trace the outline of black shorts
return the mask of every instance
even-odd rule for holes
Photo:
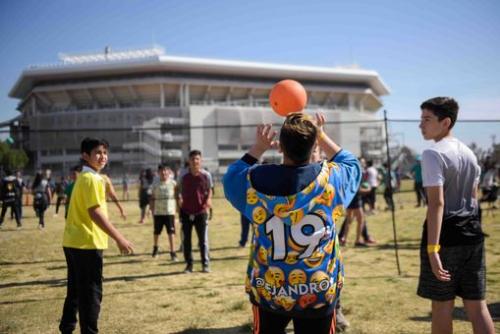
[[[363,205],[361,196],[359,192],[353,197],[353,198],[348,207],[348,209],[357,209],[362,207]]]
[[[154,218],[154,234],[156,235],[160,235],[164,225],[167,232],[167,234],[175,234],[175,216],[173,215],[155,215]]]
[[[422,245],[420,251],[421,263],[419,280],[417,294],[424,298],[439,301],[455,300],[456,295],[467,300],[484,300],[486,287],[486,276],[485,261],[484,242],[478,243],[479,244],[444,247],[442,247],[439,253],[442,264],[444,269],[449,271],[452,279],[448,282],[443,282],[438,280],[433,273],[430,264],[427,252],[426,246]]]

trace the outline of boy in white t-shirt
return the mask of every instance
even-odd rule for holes
[[[456,296],[462,297],[465,310],[473,326],[473,333],[494,333],[493,323],[485,301],[486,277],[484,250],[484,235],[481,228],[481,218],[477,197],[480,169],[474,154],[467,146],[452,136],[451,130],[457,118],[459,106],[454,99],[446,97],[436,97],[422,103],[420,128],[424,139],[436,141],[434,145],[422,153],[422,167],[423,185],[427,192],[428,206],[420,250],[421,266],[417,295],[432,300],[432,333],[452,333],[452,314]]]
[[[170,168],[163,164],[158,167],[158,172],[160,180],[153,185],[152,194],[150,202],[150,207],[153,213],[154,219],[154,245],[152,255],[155,259],[158,255],[158,240],[164,225],[168,236],[171,259],[173,261],[177,261],[174,245],[175,229],[176,200],[175,195],[176,183],[173,179],[173,174]]]

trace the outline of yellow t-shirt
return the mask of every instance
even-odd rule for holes
[[[104,249],[108,248],[108,236],[89,216],[88,209],[92,207],[99,206],[106,217],[108,216],[107,210],[105,184],[104,178],[95,171],[85,166],[76,181],[71,195],[71,199],[63,237],[63,247],[82,249]]]

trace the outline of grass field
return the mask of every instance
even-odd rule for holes
[[[117,210],[110,203],[110,213],[113,221],[135,246],[135,254],[131,256],[120,256],[115,244],[110,241],[110,248],[105,252],[104,279],[104,294],[99,324],[101,333],[250,333],[251,309],[243,287],[248,250],[237,247],[239,236],[239,215],[221,196],[218,190],[218,198],[214,200],[214,217],[209,224],[212,273],[201,274],[201,264],[196,261],[194,274],[183,274],[184,262],[172,263],[164,251],[157,260],[151,257],[152,241],[152,226],[151,219],[144,225],[138,225],[139,211],[136,201],[124,203],[128,217],[126,221],[120,220]],[[414,193],[396,194],[397,209],[396,213],[400,260],[402,275],[398,276],[392,239],[392,226],[390,214],[383,211],[376,215],[368,217],[370,232],[378,241],[378,245],[366,249],[354,248],[352,245],[354,234],[351,230],[349,244],[343,251],[346,264],[346,278],[342,298],[345,313],[351,325],[347,333],[430,333],[430,303],[415,295],[419,266],[418,249],[425,209],[414,207]],[[66,266],[61,244],[64,223],[63,214],[53,218],[54,205],[46,213],[46,230],[37,230],[37,222],[31,207],[24,207],[23,229],[17,232],[14,222],[7,219],[0,233],[0,333],[56,333],[65,294]],[[496,216],[487,213],[483,221],[484,231],[490,235],[486,240],[487,254],[487,300],[495,318],[495,329],[500,332],[500,223],[500,211],[496,210]],[[455,333],[472,333],[472,329],[464,314],[461,302],[457,300],[454,325]],[[161,238],[163,250],[167,249],[166,235]],[[199,253],[194,250],[195,259],[199,259]],[[383,200],[380,195],[377,202],[382,205]]]

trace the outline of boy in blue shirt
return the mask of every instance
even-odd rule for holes
[[[317,114],[315,119],[303,113],[293,113],[287,116],[280,132],[279,143],[273,139],[277,133],[271,129],[271,125],[261,125],[257,127],[256,142],[241,159],[230,165],[223,180],[225,195],[234,207],[250,219],[253,227],[252,248],[245,285],[253,306],[255,334],[284,333],[288,323],[293,320],[295,333],[333,333],[335,328],[335,307],[343,282],[343,267],[335,225],[337,219],[356,193],[360,183],[361,171],[359,163],[355,156],[335,144],[321,129],[326,120],[323,115]],[[256,164],[267,149],[278,146],[283,155],[283,165],[272,164],[260,165]],[[315,163],[309,163],[312,151],[316,142],[331,160]]]

